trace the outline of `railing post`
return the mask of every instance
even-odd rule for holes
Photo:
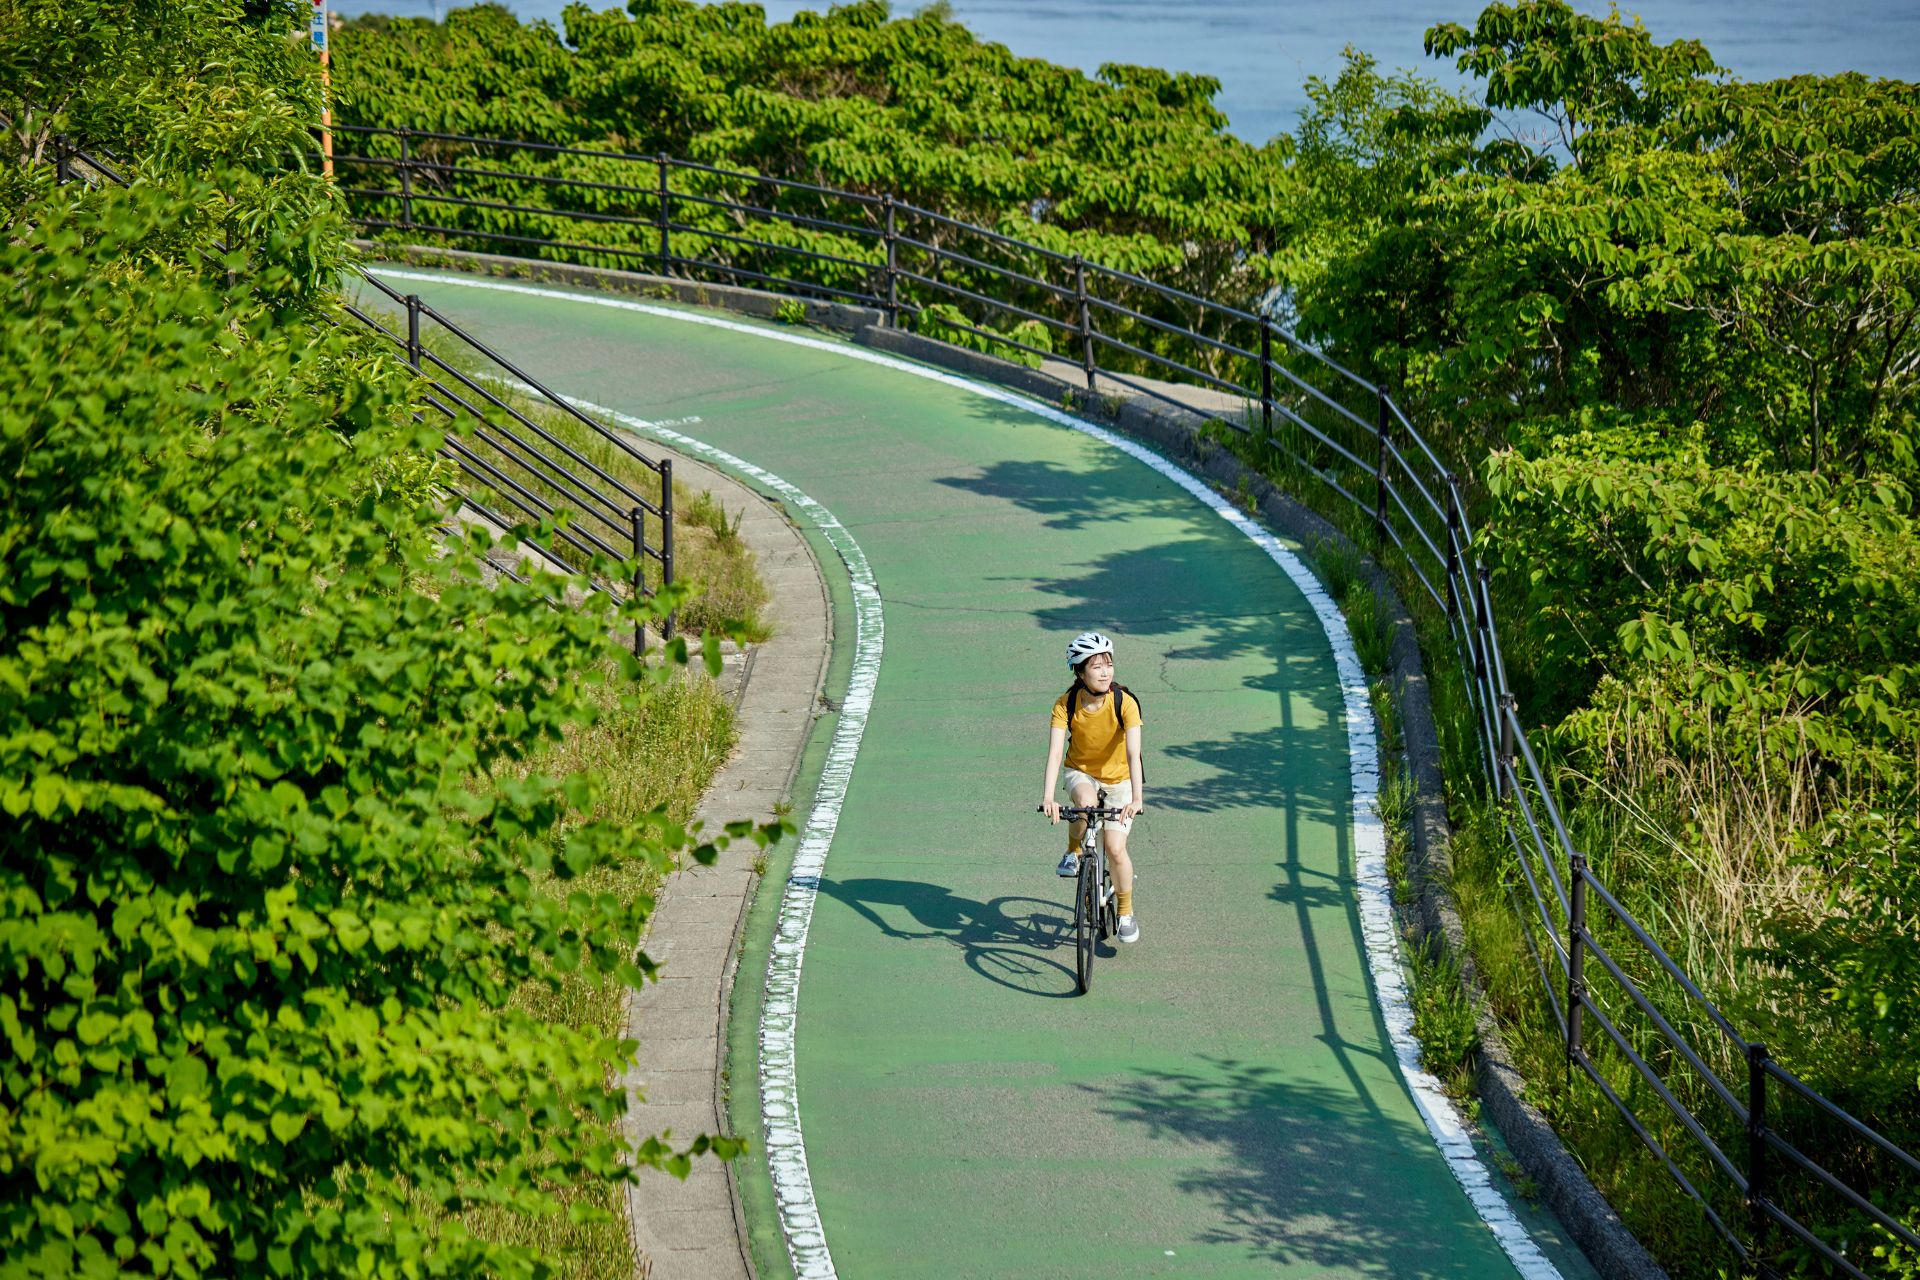
[[[1489,630],[1488,605],[1489,572],[1484,565],[1476,565],[1476,574],[1474,590],[1474,623],[1479,642],[1476,646],[1474,674],[1476,683],[1484,690],[1487,686],[1489,669],[1486,659],[1487,635]]]
[[[57,184],[66,185],[73,179],[68,149],[63,136],[56,135],[52,140],[54,154]]]
[[[405,299],[407,318],[407,342],[406,351],[408,364],[417,371],[420,367],[422,347],[420,337],[420,310],[421,304],[418,295],[408,294]]]
[[[1517,713],[1517,704],[1514,694],[1502,690],[1498,697],[1500,728],[1500,752],[1496,767],[1499,795],[1503,800],[1512,794],[1516,755],[1514,732],[1514,718]]]
[[[1748,1255],[1752,1275],[1759,1276],[1772,1274],[1763,1257],[1770,1221],[1764,1204],[1768,1189],[1766,1064],[1770,1055],[1763,1043],[1750,1043],[1747,1047],[1749,1073],[1747,1107],[1747,1189],[1746,1202],[1752,1239]]]
[[[1463,524],[1460,516],[1457,486],[1452,473],[1442,473],[1441,480],[1446,489],[1447,551],[1446,569],[1447,583],[1447,614],[1450,621],[1461,614],[1457,579],[1460,570],[1459,548],[1462,536]]]
[[[401,223],[404,230],[412,231],[414,224],[412,197],[412,177],[411,173],[412,157],[410,135],[410,130],[403,128],[398,131],[401,151],[399,165],[402,205]]]
[[[670,262],[670,232],[668,168],[668,158],[665,153],[658,153],[656,157],[657,171],[657,186],[656,197],[658,216],[658,244],[659,272],[662,276],[669,274]]]
[[[633,598],[636,605],[646,598],[644,583],[644,560],[645,556],[644,527],[645,512],[643,507],[636,505],[630,511],[632,544],[632,582]],[[642,658],[645,651],[644,623],[637,617],[634,626],[633,651],[636,659]]]
[[[673,539],[674,503],[671,458],[662,458],[660,463],[662,535],[661,557],[663,589],[671,587],[674,580],[674,560]],[[670,611],[662,622],[663,639],[672,640],[675,629],[675,615]]]
[[[1566,1049],[1570,1064],[1583,1053],[1582,1028],[1583,1002],[1586,997],[1584,966],[1587,919],[1586,905],[1588,861],[1585,852],[1576,848],[1570,855],[1570,898],[1568,932],[1567,1034]]]
[[[1388,477],[1388,444],[1389,408],[1385,392],[1376,392],[1377,401],[1376,443],[1377,449],[1375,507],[1375,523],[1377,531],[1385,533],[1387,529]]]
[[[1262,431],[1261,444],[1267,444],[1272,433],[1273,401],[1272,366],[1272,322],[1270,317],[1263,313],[1260,317],[1260,376]]]
[[[1075,292],[1078,314],[1078,332],[1082,349],[1082,364],[1089,394],[1095,391],[1095,366],[1089,297],[1086,284],[1084,259],[1076,253],[1072,259]]]
[[[894,197],[889,193],[883,197],[884,219],[885,275],[885,303],[890,327],[898,328],[897,274],[898,270],[895,207]]]

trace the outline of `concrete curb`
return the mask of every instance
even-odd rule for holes
[[[700,1132],[730,1133],[726,1109],[726,1025],[746,914],[759,880],[749,846],[723,852],[714,867],[685,866],[668,876],[643,945],[663,967],[660,979],[628,994],[625,1034],[639,1043],[623,1079],[628,1091],[627,1129],[636,1140],[671,1128],[679,1144]],[[776,804],[787,800],[812,726],[831,651],[832,617],[825,581],[809,546],[779,505],[711,465],[648,440],[649,448],[673,454],[677,479],[713,494],[727,511],[742,511],[741,532],[769,586],[773,637],[741,654],[734,700],[739,738],[734,753],[714,778],[694,816],[712,830],[734,820],[770,821]],[[685,1183],[650,1169],[627,1192],[628,1224],[639,1276],[653,1280],[750,1280],[755,1275],[733,1166],[702,1159]]]
[[[1382,570],[1331,524],[1248,468],[1233,453],[1201,435],[1210,416],[1134,395],[1123,399],[1089,391],[1078,377],[1073,380],[889,327],[884,311],[801,298],[810,323],[849,333],[860,344],[1009,387],[1053,404],[1071,403],[1073,411],[1149,443],[1227,492],[1250,499],[1259,518],[1309,549],[1332,544],[1357,558],[1363,575],[1392,611],[1392,688],[1401,710],[1409,772],[1415,787],[1414,840],[1420,894],[1417,919],[1423,937],[1438,937],[1458,963],[1478,1009],[1481,1045],[1476,1082],[1482,1101],[1515,1157],[1571,1236],[1605,1280],[1668,1280],[1664,1271],[1619,1219],[1544,1118],[1525,1098],[1525,1084],[1490,1013],[1451,892],[1450,830],[1443,797],[1440,755],[1426,676],[1410,612]],[[410,263],[533,281],[544,280],[676,300],[770,318],[784,298],[777,294],[636,273],[425,247],[380,247],[382,251],[402,253]]]

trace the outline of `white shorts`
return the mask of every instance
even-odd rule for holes
[[[1066,767],[1063,778],[1068,804],[1074,803],[1073,794],[1081,785],[1093,789],[1097,795],[1103,788],[1106,793],[1106,804],[1111,807],[1124,808],[1131,800],[1131,781],[1125,780],[1115,783],[1104,783],[1078,770]],[[1130,831],[1132,819],[1110,819],[1105,821],[1104,827],[1124,833]]]

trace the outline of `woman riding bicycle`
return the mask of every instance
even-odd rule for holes
[[[1141,710],[1138,698],[1115,681],[1114,646],[1108,637],[1091,630],[1078,636],[1067,645],[1067,659],[1076,683],[1053,704],[1041,808],[1057,826],[1061,807],[1054,795],[1064,757],[1069,804],[1076,807],[1093,807],[1101,790],[1107,794],[1105,803],[1120,810],[1119,817],[1105,821],[1102,831],[1115,890],[1119,942],[1132,943],[1140,937],[1133,907],[1133,870],[1126,846],[1132,820],[1143,808],[1143,777],[1141,761]],[[1084,822],[1076,820],[1071,825],[1067,851],[1056,869],[1060,877],[1076,877]]]

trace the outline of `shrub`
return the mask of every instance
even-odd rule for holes
[[[986,327],[976,323],[956,307],[946,304],[932,304],[923,308],[916,318],[916,331],[934,339],[980,352],[1030,368],[1039,368],[1043,362],[1040,356],[985,335],[978,331]],[[1045,325],[1033,320],[1022,320],[1006,333],[1007,338],[1044,351],[1051,349],[1050,337]]]
[[[592,820],[601,779],[520,774],[513,764],[594,714],[584,686],[607,651],[605,609],[548,609],[545,585],[481,587],[469,548],[433,546],[437,512],[404,483],[439,441],[411,423],[404,374],[358,350],[347,333],[286,322],[198,265],[147,253],[193,202],[142,188],[90,198],[92,213],[42,205],[0,249],[0,268],[17,285],[1,326],[10,358],[0,400],[0,699],[0,1036],[0,1249],[10,1273],[542,1274],[533,1250],[472,1237],[453,1219],[425,1228],[416,1211],[553,1214],[561,1185],[629,1177],[639,1164],[686,1166],[655,1140],[624,1152],[611,1127],[622,1097],[608,1086],[622,1047],[610,1037],[556,1027],[511,1005],[511,993],[587,967],[602,980],[641,981],[647,958],[590,940],[636,937],[649,903],[606,894],[534,892],[536,879],[570,880],[636,857],[663,862],[685,833],[663,815],[638,828]]]

